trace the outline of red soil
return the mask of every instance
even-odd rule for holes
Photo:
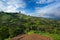
[[[12,40],[52,40],[52,38],[44,36],[42,36],[37,34],[33,34],[29,35],[25,34],[23,35],[19,36],[21,35],[19,35],[11,39]]]

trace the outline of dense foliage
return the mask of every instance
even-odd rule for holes
[[[59,34],[60,36],[60,21],[58,20],[47,19],[38,17],[34,17],[27,15],[29,16],[19,13],[21,12],[17,13],[10,13],[4,12],[0,12],[0,40],[3,40],[10,37],[11,38],[15,36],[20,34],[24,34],[32,30],[36,31],[47,32],[51,34],[54,33],[55,34]]]

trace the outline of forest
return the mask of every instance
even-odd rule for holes
[[[36,17],[28,15],[25,15],[20,12],[11,13],[13,12],[10,13],[1,11],[0,14],[0,40],[3,40],[14,37],[21,34],[28,34],[32,32],[39,34],[40,32],[43,33],[55,34],[59,35],[59,38],[55,39],[56,40],[60,40],[60,20],[50,19],[48,18]]]

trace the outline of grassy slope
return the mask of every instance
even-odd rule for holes
[[[30,22],[30,23],[33,22],[31,25],[35,25],[42,28],[44,27],[45,28],[46,26],[50,26],[51,27],[51,26],[56,26],[55,24],[57,24],[57,26],[59,25],[59,28],[60,28],[60,21],[51,20],[52,19],[38,18],[38,17],[31,17],[31,16],[27,16],[22,14],[13,14],[14,16],[12,18],[14,18],[18,20],[17,24],[19,22],[22,21],[23,23],[27,23],[28,24]],[[51,35],[50,33],[42,32],[39,31],[38,33],[37,31],[31,31],[26,34],[33,34],[33,33],[36,33],[41,35],[48,36],[52,37],[54,40],[60,40],[60,35],[59,34],[54,34],[52,33]],[[4,14],[4,13],[2,15],[3,15],[3,17],[2,18],[4,19],[4,18],[7,17],[6,19],[8,19],[9,16],[8,15],[10,15],[11,16],[11,14]],[[16,15],[19,17],[20,20],[19,21],[17,17],[14,17]],[[10,38],[4,40],[10,40]],[[13,21],[16,22],[12,19]],[[30,27],[29,25],[27,25],[28,26]],[[13,25],[11,25],[12,27]],[[58,29],[58,27],[56,27]],[[35,24],[32,24],[35,23]],[[26,26],[26,25],[23,25]],[[4,17],[4,16],[6,16]],[[28,21],[26,22],[26,21]],[[39,22],[41,22],[39,23]],[[0,14],[1,15],[1,14]],[[8,21],[8,20],[7,20]],[[24,21],[25,21],[25,22]],[[12,22],[13,23],[13,22]],[[38,25],[39,25],[39,26]],[[42,25],[43,25],[43,26]],[[42,27],[41,26],[42,26]],[[54,27],[55,28],[55,27]]]
[[[60,40],[60,35],[58,34],[52,34],[45,32],[39,32],[41,31],[37,32],[32,30],[33,31],[31,31],[26,34],[36,34],[34,33],[39,34],[45,36],[47,36],[53,38],[53,40]]]

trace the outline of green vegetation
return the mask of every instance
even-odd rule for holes
[[[29,16],[29,15],[28,16],[20,13],[20,12],[19,13],[7,13],[7,12],[0,12],[0,40],[4,40],[5,38],[7,40],[9,39],[10,40],[10,38],[14,37],[20,34],[27,34],[28,33],[29,34],[37,33],[42,35],[48,35],[48,36],[52,36],[54,38],[57,38],[53,40],[60,40],[60,20],[52,20],[52,19],[40,18],[40,17],[33,17],[33,16]],[[33,30],[32,32],[31,30]],[[47,34],[48,32],[49,34]],[[7,38],[9,38],[7,39]],[[31,32],[30,31],[31,31]],[[34,31],[35,31],[35,32]],[[29,32],[29,33],[28,32]]]
[[[34,34],[34,33],[45,36],[50,37],[54,40],[60,40],[60,35],[58,34],[53,33],[55,34],[51,33],[53,34],[51,34],[47,32],[35,31],[32,30],[26,34]]]

